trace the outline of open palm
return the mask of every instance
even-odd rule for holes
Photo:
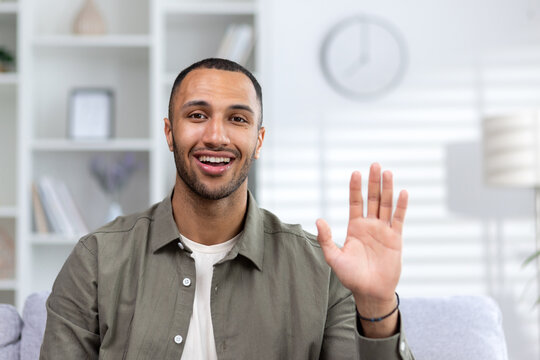
[[[354,295],[380,301],[393,301],[395,289],[399,280],[401,271],[402,229],[407,205],[408,195],[406,191],[401,191],[397,202],[395,211],[392,216],[393,202],[393,184],[392,175],[388,170],[381,175],[381,169],[379,164],[373,164],[370,169],[367,206],[367,216],[364,216],[364,203],[361,188],[361,175],[358,171],[352,174],[350,184],[350,202],[349,221],[346,240],[342,248],[337,247],[332,240],[331,231],[327,223],[321,219],[317,220],[318,240],[321,245],[326,260],[344,286],[350,289]]]

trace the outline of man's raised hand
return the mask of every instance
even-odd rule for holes
[[[393,215],[393,181],[391,172],[386,171],[381,175],[381,166],[376,163],[371,165],[369,177],[367,204],[367,216],[364,216],[364,201],[361,190],[361,174],[357,172],[352,173],[350,185],[349,222],[344,246],[340,248],[333,243],[329,225],[322,219],[317,219],[318,239],[326,260],[344,286],[352,290],[359,313],[367,317],[378,317],[384,315],[396,306],[395,291],[401,272],[402,235],[404,219],[407,207],[408,195],[404,190],[400,192]]]

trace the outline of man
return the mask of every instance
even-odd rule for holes
[[[145,212],[120,218],[81,239],[61,270],[47,303],[48,318],[40,359],[309,359],[413,359],[401,330],[396,289],[401,269],[401,234],[407,203],[407,192],[400,193],[396,209],[392,215],[392,175],[375,164],[370,168],[367,209],[364,216],[360,172],[353,173],[350,185],[350,215],[347,238],[341,250],[332,242],[329,225],[323,220],[317,220],[318,238],[306,233],[300,227],[281,223],[276,216],[258,207],[247,188],[247,175],[253,159],[259,157],[265,134],[262,124],[262,98],[260,86],[252,75],[238,64],[223,59],[206,59],[191,66],[180,73],[174,84],[164,128],[169,149],[173,152],[177,170],[176,182],[172,194]]]

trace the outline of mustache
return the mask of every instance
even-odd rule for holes
[[[235,157],[235,158],[239,158],[241,157],[241,153],[237,150],[232,148],[228,148],[220,146],[221,147],[202,147],[194,148],[190,150],[190,155],[191,155],[196,152],[201,151],[225,152],[229,153]]]

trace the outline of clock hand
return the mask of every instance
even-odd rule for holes
[[[355,59],[353,63],[352,63],[347,67],[343,73],[343,76],[347,77],[352,76],[362,67],[365,63],[364,59],[360,58],[359,59]]]
[[[366,21],[362,21],[360,27],[360,64],[364,65],[365,64],[369,61],[369,29],[368,25]]]
[[[362,21],[359,27],[360,31],[359,37],[360,41],[360,45],[359,47],[360,51],[359,58],[352,63],[352,64],[347,67],[343,75],[346,76],[350,76],[354,75],[357,71],[369,62],[369,29],[368,25],[366,21]]]

